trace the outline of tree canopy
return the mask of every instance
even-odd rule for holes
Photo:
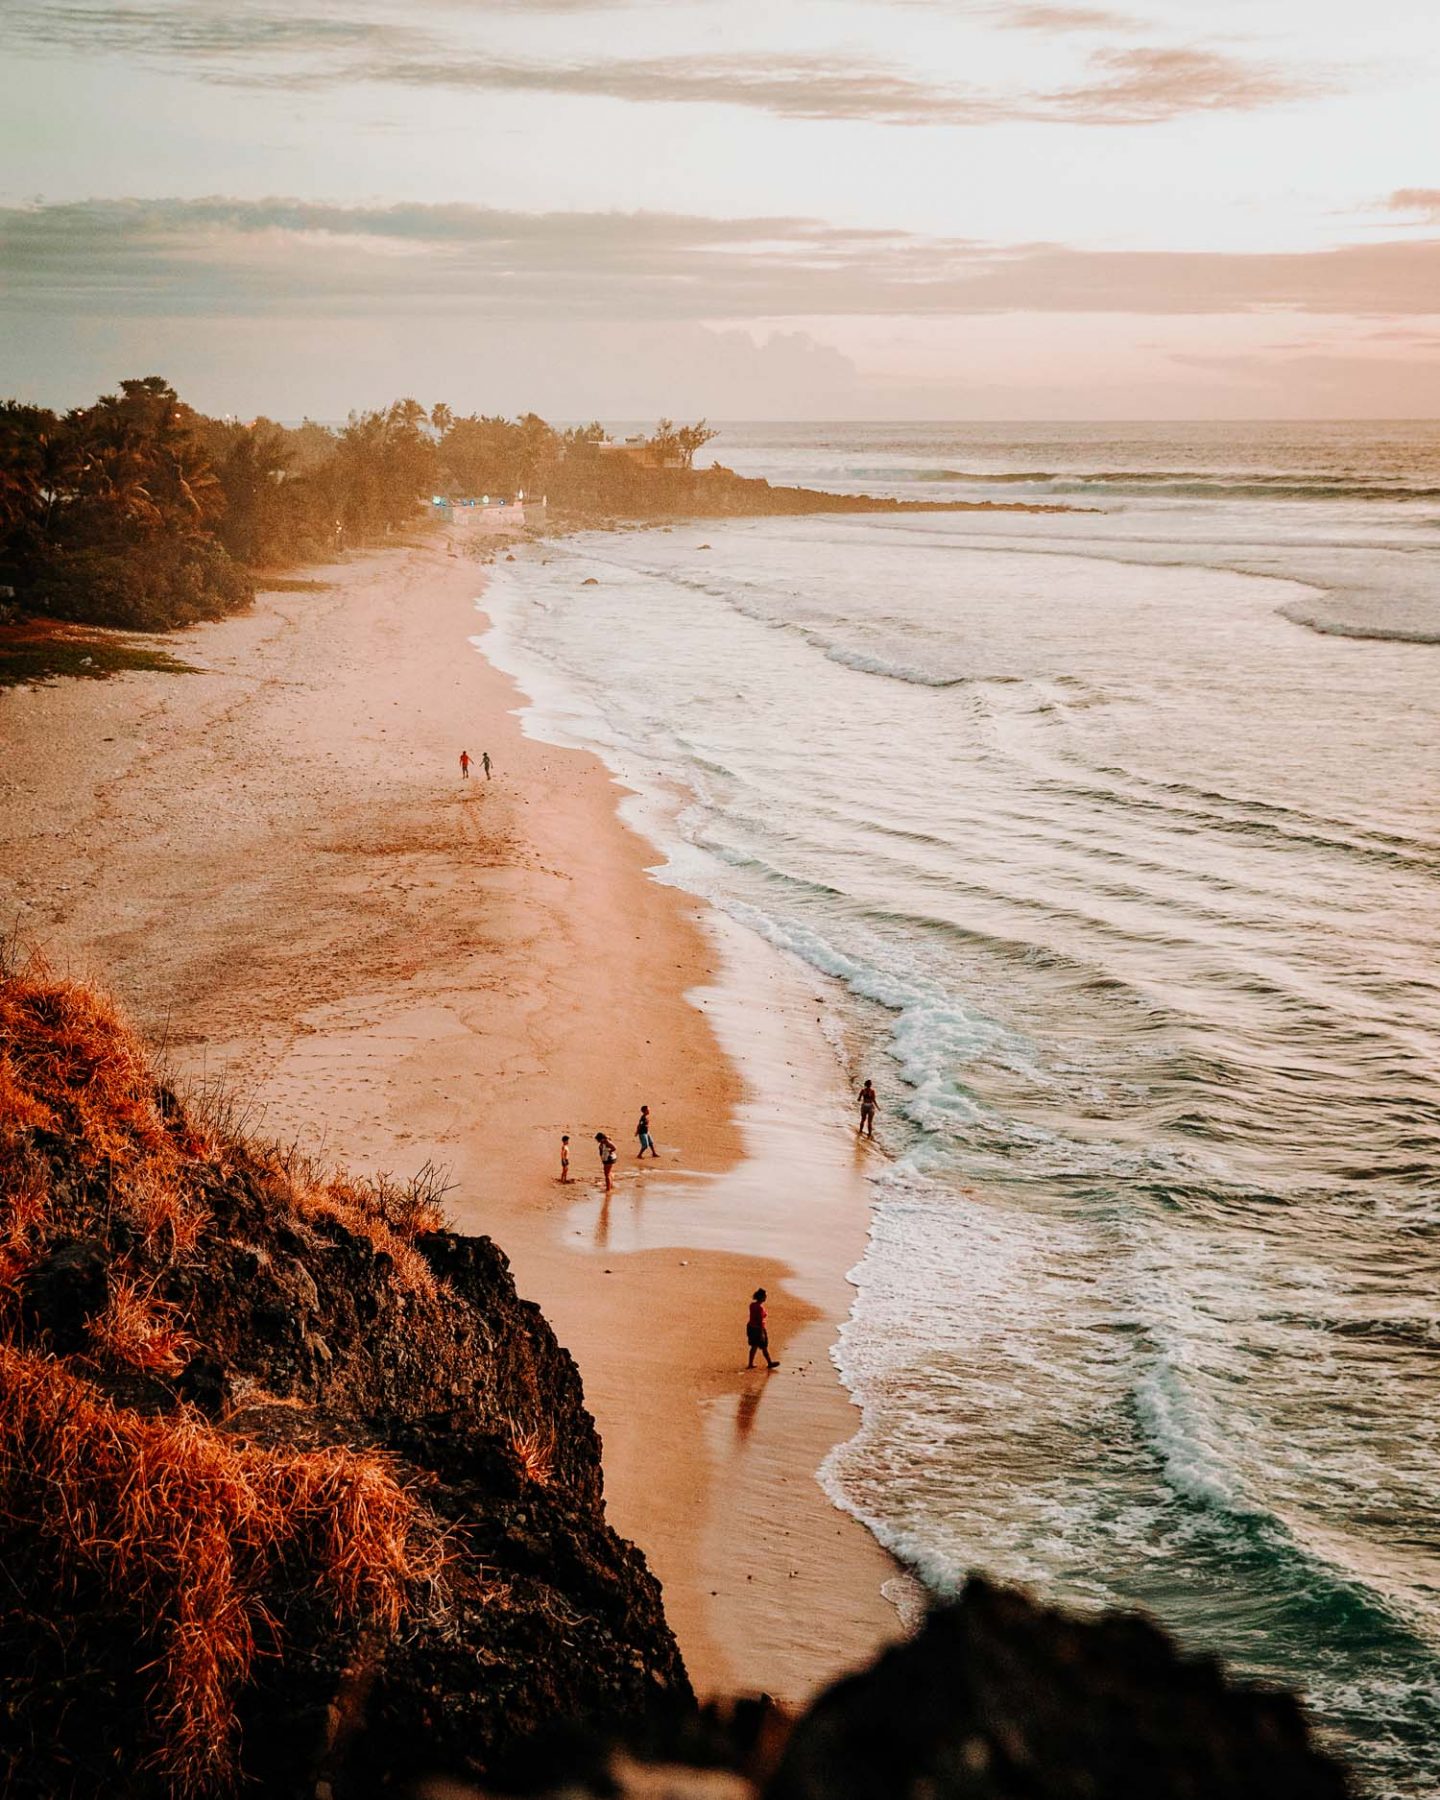
[[[380,410],[353,413],[343,427],[206,418],[185,404],[162,377],[148,375],[65,415],[16,401],[0,402],[0,578],[28,609],[95,623],[156,629],[222,615],[245,603],[253,590],[252,572],[320,558],[375,541],[415,523],[431,496],[510,498],[518,494],[550,494],[565,505],[621,509],[638,504],[660,470],[690,470],[696,451],[716,434],[702,421],[685,427],[663,418],[648,441],[650,469],[602,454],[609,437],[599,422],[558,430],[537,416],[458,415],[442,401],[427,409],[407,396]]]

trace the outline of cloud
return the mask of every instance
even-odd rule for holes
[[[109,54],[133,54],[205,63],[277,55],[316,55],[419,46],[428,40],[382,19],[324,10],[284,11],[240,5],[226,7],[206,5],[111,6],[59,2],[46,5],[16,5],[0,9],[0,39],[46,48]]]
[[[994,16],[998,22],[1010,28],[1048,33],[1094,33],[1106,31],[1133,31],[1137,23],[1133,15],[1083,5],[1020,4],[994,9]]]
[[[352,76],[408,86],[575,95],[642,103],[717,104],[752,109],[795,120],[862,121],[895,125],[968,125],[993,123],[1016,116],[1015,105],[1001,96],[938,86],[862,59],[781,56],[774,57],[697,55],[630,59],[528,61],[481,58],[402,59],[351,69]]]
[[[1419,215],[1425,222],[1440,222],[1440,188],[1407,188],[1394,191],[1383,204],[1385,210]]]
[[[300,89],[361,82],[399,87],[598,98],[638,104],[702,104],[738,107],[802,121],[857,121],[896,126],[973,126],[1018,121],[1097,125],[1146,125],[1190,113],[1251,110],[1322,92],[1321,81],[1271,64],[1250,62],[1218,50],[1192,47],[1100,49],[1087,58],[1092,77],[1060,90],[1001,91],[944,84],[861,56],[743,53],[619,57],[584,55],[540,59],[509,55],[449,34],[439,35],[355,7],[335,8],[314,0],[298,12],[267,4],[110,6],[53,0],[0,10],[0,38],[45,49],[124,55],[190,66],[202,79],[230,84],[288,85]],[[1124,15],[1082,5],[991,5],[981,13],[1007,26],[1039,31],[1081,32],[1130,26]],[[520,13],[519,0],[466,0],[453,10]],[[592,11],[612,0],[541,0],[539,11]]]
[[[1274,65],[1251,63],[1208,49],[1188,47],[1096,51],[1090,60],[1098,78],[1052,96],[1056,114],[1074,122],[1139,124],[1156,122],[1187,113],[1221,111],[1248,111],[1325,92],[1328,84],[1321,77],[1298,75]]]
[[[703,103],[739,106],[803,120],[856,120],[893,125],[981,125],[1018,120],[1095,125],[1148,124],[1188,113],[1253,109],[1321,92],[1320,84],[1267,65],[1249,64],[1217,52],[1190,49],[1099,51],[1089,60],[1097,78],[1061,91],[1012,94],[939,86],[865,60],[786,57],[719,56],[531,62],[490,58],[395,58],[350,71],[367,79],[414,86],[580,95],[636,102]]]
[[[1176,315],[1279,311],[1401,319],[1440,313],[1440,239],[1414,239],[1287,253],[1094,251],[1049,244],[995,244],[890,231],[856,230],[794,217],[709,218],[663,213],[518,213],[461,205],[342,206],[295,200],[116,200],[0,209],[0,254],[9,275],[0,306],[12,316],[385,316],[422,332],[427,318],[722,321],[874,315],[952,317],[1008,313]]]

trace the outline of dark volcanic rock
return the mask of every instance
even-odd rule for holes
[[[185,1305],[205,1370],[223,1369],[227,1385],[264,1393],[228,1419],[227,1429],[266,1447],[339,1445],[389,1452],[451,1536],[442,1592],[378,1651],[332,1632],[307,1643],[303,1607],[286,1623],[290,1644],[282,1663],[257,1684],[245,1707],[246,1772],[272,1792],[302,1791],[321,1766],[337,1797],[377,1794],[407,1771],[477,1772],[560,1719],[602,1728],[691,1703],[689,1686],[645,1559],[604,1523],[599,1445],[573,1360],[557,1343],[539,1308],[518,1298],[505,1256],[491,1241],[434,1231],[415,1242],[439,1280],[435,1294],[414,1293],[397,1279],[389,1256],[334,1219],[302,1220],[281,1205],[263,1170],[239,1170],[206,1192],[217,1230],[203,1269],[177,1272],[174,1291]],[[268,1403],[271,1396],[304,1399],[305,1410]]]
[[[108,1246],[96,1238],[60,1238],[53,1240],[28,1274],[22,1300],[22,1316],[28,1329],[43,1336],[58,1353],[71,1354],[87,1346],[89,1324],[107,1307],[110,1291]]]
[[[1212,1660],[1183,1658],[1162,1631],[1136,1614],[1083,1619],[1041,1607],[1024,1595],[975,1578],[956,1605],[934,1609],[918,1635],[822,1693],[796,1721],[763,1700],[655,1722],[650,1730],[606,1742],[565,1733],[528,1741],[491,1790],[421,1785],[416,1800],[482,1800],[485,1790],[572,1800],[588,1795],[617,1800],[916,1800],[1345,1800],[1353,1794],[1345,1770],[1313,1745],[1302,1711],[1291,1696],[1230,1683]]]
[[[1022,1595],[973,1578],[957,1605],[934,1611],[916,1639],[886,1651],[871,1668],[832,1686],[797,1724],[764,1800],[1102,1800],[1342,1800],[1350,1791],[1343,1769],[1312,1746],[1302,1713],[1292,1696],[1229,1685],[1213,1661],[1182,1659],[1164,1633],[1138,1615],[1082,1619],[1039,1607]]]
[[[518,1298],[505,1256],[489,1240],[422,1228],[436,1212],[431,1197],[299,1168],[277,1154],[199,1125],[146,1073],[143,1053],[101,1001],[68,986],[0,972],[0,1354],[13,1380],[0,1394],[0,1559],[8,1584],[0,1619],[0,1791],[19,1799],[177,1794],[176,1718],[219,1719],[204,1781],[182,1783],[186,1799],[241,1790],[362,1800],[422,1773],[476,1778],[557,1724],[603,1736],[694,1707],[686,1674],[645,1559],[606,1525],[599,1443],[575,1366],[537,1307]],[[388,1608],[336,1602],[350,1546],[332,1498],[352,1469],[365,1469],[405,1508],[420,1555],[393,1564],[401,1598]],[[291,1501],[283,1551],[256,1550],[223,1484],[257,1466],[298,1469],[306,1453],[327,1451],[330,1487]],[[158,1701],[157,1688],[189,1636],[201,1644],[242,1605],[256,1650],[208,1714],[204,1652]],[[174,1569],[196,1541],[212,1543],[217,1612],[176,1610]],[[199,1493],[210,1513],[186,1519],[179,1496]]]

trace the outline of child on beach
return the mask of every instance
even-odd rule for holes
[[[757,1349],[764,1355],[766,1367],[771,1370],[779,1367],[778,1361],[770,1357],[768,1332],[766,1324],[767,1314],[764,1303],[768,1295],[764,1288],[757,1288],[748,1309],[747,1338],[749,1349],[747,1369],[754,1368]]]
[[[655,1146],[651,1129],[648,1105],[642,1105],[635,1131],[639,1144],[639,1159],[643,1159],[647,1149],[653,1158],[658,1158],[658,1151]]]
[[[867,1078],[859,1092],[860,1121],[858,1130],[860,1134],[873,1138],[873,1125],[878,1103],[878,1098],[872,1081]]]
[[[482,753],[482,757],[481,761],[485,776],[487,780],[491,779],[491,759],[488,751]]]
[[[600,1131],[594,1135],[601,1162],[604,1179],[604,1188],[607,1193],[611,1191],[613,1166],[618,1156],[618,1151],[615,1145],[604,1132]]]
[[[471,759],[467,750],[462,750],[459,760],[462,778],[468,779]]]
[[[570,1179],[569,1134],[563,1134],[561,1139],[560,1152],[560,1174],[559,1178],[562,1183],[568,1183]]]

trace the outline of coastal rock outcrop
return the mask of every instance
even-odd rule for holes
[[[526,1793],[614,1800],[932,1800],[1347,1800],[1355,1794],[1345,1767],[1317,1746],[1293,1696],[1231,1680],[1212,1659],[1184,1656],[1160,1628],[1136,1614],[1080,1617],[1040,1605],[1022,1593],[973,1577],[957,1601],[934,1607],[917,1633],[819,1694],[797,1718],[760,1700],[711,1709],[674,1729],[609,1745],[573,1746],[567,1760],[522,1759],[517,1786]],[[416,1800],[483,1800],[481,1793],[420,1785]]]
[[[604,1523],[600,1448],[575,1367],[537,1308],[520,1299],[499,1249],[442,1229],[433,1183],[357,1182],[248,1141],[215,1110],[182,1105],[105,998],[36,967],[0,972],[0,1564],[8,1578],[0,1632],[0,1788],[9,1795],[202,1795],[257,1781],[265,1793],[379,1793],[400,1771],[479,1776],[543,1726],[614,1730],[692,1702],[685,1672],[644,1558]]]

